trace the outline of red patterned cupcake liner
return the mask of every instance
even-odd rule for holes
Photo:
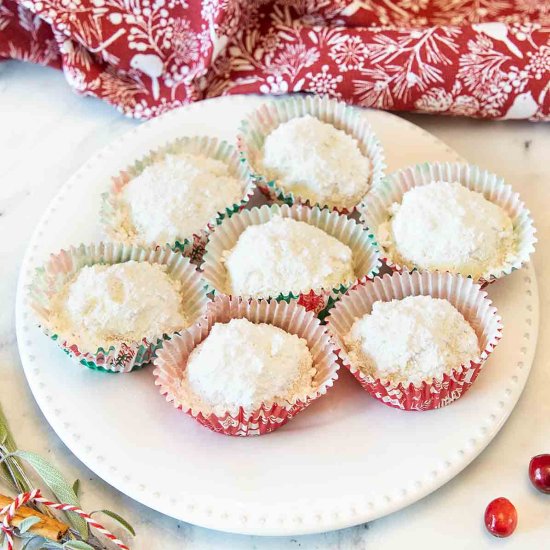
[[[335,341],[341,363],[347,368],[371,396],[389,406],[403,410],[428,410],[443,407],[460,398],[471,386],[475,381],[487,359],[500,340],[502,331],[502,321],[487,295],[472,279],[446,273],[415,272],[411,273],[404,272],[377,278],[372,282],[356,286],[341,299],[332,311],[327,320],[327,326]],[[377,378],[364,372],[350,361],[344,342],[344,336],[348,334],[354,322],[371,311],[375,301],[389,301],[416,295],[427,295],[448,300],[464,317],[475,330],[482,350],[479,360],[458,366],[450,373],[417,386],[413,384],[393,383],[389,380]]]
[[[285,424],[315,400],[325,394],[337,378],[338,363],[334,345],[329,335],[314,315],[295,303],[271,302],[218,296],[209,304],[206,318],[165,343],[155,359],[155,385],[159,386],[161,394],[178,409],[183,411],[214,432],[235,436],[262,435],[271,432]],[[240,408],[228,411],[198,410],[188,402],[188,392],[181,390],[185,380],[184,375],[189,354],[207,337],[215,323],[226,323],[234,318],[245,318],[255,323],[269,323],[306,340],[313,358],[313,364],[317,371],[314,380],[316,388],[312,393],[295,398],[285,403],[263,403],[258,409]]]

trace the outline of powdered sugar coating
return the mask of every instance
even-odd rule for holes
[[[248,409],[260,407],[264,403],[276,402],[285,404],[298,397],[304,397],[313,390],[313,379],[316,373],[313,363],[313,359],[305,340],[287,332],[276,326],[264,323],[255,324],[244,318],[228,321],[228,323],[215,323],[209,335],[193,350],[188,359],[182,386],[187,386],[193,408],[204,410],[224,411],[233,410],[241,406]]]
[[[391,218],[378,228],[378,239],[394,263],[412,268],[447,271],[477,278],[489,278],[490,273],[503,268],[515,260],[517,245],[511,219],[502,208],[484,198],[482,194],[470,190],[457,182],[434,182],[427,185],[412,188],[404,194],[401,204],[394,203],[390,209]]]
[[[235,295],[259,298],[273,297],[282,294],[306,292],[312,289],[333,288],[355,280],[352,251],[348,246],[320,229],[304,222],[279,216],[275,216],[264,224],[248,226],[239,237],[235,246],[230,250],[224,252],[223,259],[227,271],[229,292]]]
[[[343,131],[310,115],[305,115],[283,123],[266,137],[263,148],[262,168],[271,179],[275,179],[281,188],[315,204],[351,209],[358,204],[368,190],[371,170],[369,159],[362,154],[355,139]]]
[[[128,182],[121,191],[121,205],[124,212],[122,228],[128,235],[128,242],[143,244],[155,243],[160,244],[171,243],[189,238],[195,233],[199,233],[217,214],[241,200],[244,192],[241,182],[232,176],[228,165],[220,160],[188,153],[180,153],[176,155],[167,155],[163,160],[156,162],[145,168],[143,172]]]
[[[180,282],[169,278],[165,266],[143,262],[129,261],[122,264],[86,266],[79,270],[73,278],[65,284],[61,291],[52,301],[51,329],[56,333],[66,335],[83,350],[95,352],[100,346],[107,350],[109,346],[123,342],[127,343],[138,342],[145,338],[150,341],[155,341],[165,333],[170,334],[189,326],[182,303]]]
[[[479,358],[480,354],[479,342],[474,330],[461,314],[449,301],[428,296],[410,296],[400,300],[393,300],[389,302],[375,302],[371,313],[356,320],[348,334],[344,336],[350,360],[356,367],[375,378],[386,379],[395,384],[399,383],[420,385],[422,381],[431,382],[433,378],[441,379],[445,373],[450,374],[452,370]]]

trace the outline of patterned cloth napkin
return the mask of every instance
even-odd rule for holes
[[[144,120],[189,102],[223,94],[308,92],[326,94],[363,106],[489,118],[550,120],[550,1],[544,0],[112,0],[0,0],[0,58],[14,58],[62,68],[70,85],[80,93],[100,97],[127,114]]]

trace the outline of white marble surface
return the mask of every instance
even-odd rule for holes
[[[538,230],[539,242],[534,261],[539,282],[541,309],[539,344],[532,373],[517,408],[501,432],[483,454],[459,476],[435,493],[405,510],[368,524],[336,532],[300,537],[270,538],[230,535],[195,527],[161,515],[129,499],[103,482],[71,455],[48,425],[34,402],[20,367],[14,329],[14,301],[19,265],[35,223],[58,188],[90,154],[135,124],[98,100],[73,95],[60,72],[13,62],[0,64],[0,159],[3,170],[0,186],[0,267],[2,271],[0,291],[0,402],[16,434],[19,446],[42,454],[60,467],[67,477],[81,479],[83,506],[89,510],[104,507],[118,511],[134,525],[139,534],[130,547],[140,550],[272,549],[287,548],[328,549],[420,549],[444,547],[449,550],[506,548],[535,550],[546,547],[550,538],[550,497],[537,493],[530,487],[527,477],[527,466],[531,455],[550,451],[550,400],[546,397],[550,386],[550,372],[545,363],[544,344],[550,337],[550,266],[543,259],[550,254],[550,218],[547,214],[550,203],[550,126],[523,122],[487,122],[408,115],[408,119],[440,137],[467,159],[497,172],[514,184],[533,213]],[[519,510],[519,527],[514,536],[506,540],[494,539],[485,533],[482,522],[483,511],[487,503],[496,496],[508,496]],[[407,468],[407,458],[403,456],[403,468]]]

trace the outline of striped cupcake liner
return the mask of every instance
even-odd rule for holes
[[[177,250],[181,251],[187,256],[198,258],[199,262],[207,242],[210,231],[220,220],[233,214],[241,209],[247,204],[255,189],[254,181],[248,175],[247,168],[234,147],[225,141],[205,136],[197,136],[180,138],[150,152],[113,178],[110,191],[103,194],[100,218],[106,236],[112,241],[145,246],[167,244]],[[142,173],[145,168],[164,159],[168,155],[176,155],[182,153],[187,153],[209,157],[226,163],[230,169],[230,174],[241,182],[243,193],[243,197],[238,203],[230,204],[222,211],[217,212],[211,219],[208,224],[191,235],[181,235],[174,242],[166,243],[150,243],[144,242],[134,234],[135,230],[128,219],[121,196],[121,192],[130,181]]]
[[[358,281],[364,282],[377,274],[381,264],[378,254],[363,226],[343,215],[323,209],[301,205],[290,206],[286,205],[265,205],[261,207],[242,211],[223,221],[211,234],[202,265],[203,276],[212,292],[217,293],[232,294],[228,281],[227,271],[223,262],[223,254],[234,247],[243,231],[251,225],[261,225],[276,216],[286,217],[305,222],[324,231],[350,247],[353,253],[354,267],[357,280],[334,288],[316,288],[304,293],[283,292],[276,296],[265,297],[287,302],[296,301],[309,311],[313,311],[322,319],[338,299],[353,284]]]
[[[281,124],[295,118],[310,115],[339,129],[356,139],[362,154],[368,158],[371,164],[370,187],[376,187],[384,176],[386,166],[383,148],[378,138],[367,121],[365,114],[358,109],[327,97],[309,96],[297,96],[284,100],[274,101],[264,104],[250,114],[241,124],[238,137],[238,148],[249,169],[251,177],[259,188],[270,200],[286,205],[301,204],[311,206],[328,207],[329,205],[311,202],[283,189],[275,180],[262,173],[261,162],[265,138]],[[331,209],[344,213],[351,213],[354,209],[350,210],[332,205]]]
[[[155,385],[159,386],[160,392],[176,408],[183,411],[214,432],[235,436],[263,435],[272,432],[285,424],[331,388],[338,377],[338,361],[331,338],[315,316],[296,303],[291,304],[218,296],[208,307],[207,318],[172,338],[158,353],[154,363]],[[215,323],[226,323],[235,318],[245,318],[254,323],[268,323],[306,340],[309,349],[313,357],[313,365],[316,371],[313,381],[316,390],[304,395],[297,395],[287,402],[266,402],[257,408],[238,407],[232,410],[194,406],[189,402],[190,391],[187,387],[185,373],[189,355],[207,337]]]
[[[381,245],[378,235],[378,227],[389,219],[392,204],[402,202],[404,194],[412,188],[439,181],[458,182],[470,190],[483,194],[486,199],[501,207],[511,218],[517,245],[517,255],[512,262],[475,280],[484,286],[519,269],[527,263],[536,243],[536,230],[530,213],[516,192],[498,176],[471,164],[434,162],[411,166],[388,175],[380,186],[368,193],[359,208],[361,222],[366,225],[385,264],[394,271],[400,272],[404,271],[423,270],[415,267],[400,264],[391,257],[391,252]]]
[[[404,272],[377,278],[372,282],[357,286],[339,301],[327,319],[327,328],[333,336],[341,362],[371,396],[389,406],[407,411],[414,410],[421,411],[439,408],[447,405],[458,399],[472,386],[489,356],[496,346],[502,335],[502,320],[486,293],[472,279],[448,273]],[[356,320],[371,312],[374,303],[378,301],[389,301],[417,295],[427,295],[448,300],[463,316],[476,332],[482,353],[478,359],[467,364],[460,365],[449,374],[423,382],[418,386],[413,384],[395,383],[387,379],[379,378],[365,372],[350,359],[344,340]]]
[[[204,282],[192,264],[179,253],[174,252],[168,247],[145,248],[138,246],[113,243],[100,243],[87,246],[83,244],[52,254],[44,266],[37,269],[33,281],[28,290],[28,298],[33,309],[45,334],[50,337],[72,358],[82,365],[94,370],[115,373],[126,373],[137,369],[152,361],[156,351],[170,335],[165,335],[155,341],[144,339],[140,341],[102,347],[92,352],[84,349],[72,340],[70,335],[56,333],[51,327],[51,299],[59,293],[67,282],[83,267],[99,264],[114,265],[132,260],[167,265],[167,274],[182,284],[182,300],[186,314],[193,323],[205,314],[208,301]]]

